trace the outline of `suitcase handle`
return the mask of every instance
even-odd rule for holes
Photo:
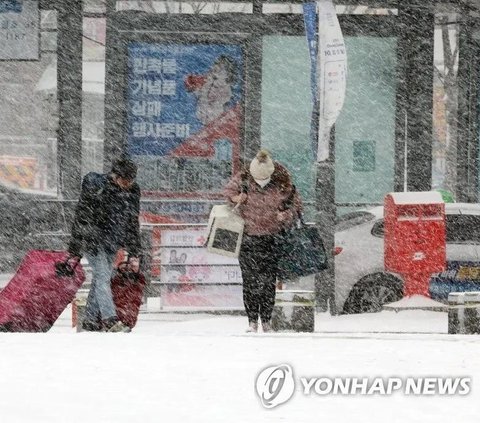
[[[74,276],[76,267],[77,267],[80,261],[81,260],[75,260],[73,267],[70,263],[70,260],[72,260],[73,256],[69,256],[66,260],[61,262],[57,262],[55,265],[56,275],[58,277],[70,277]]]
[[[117,274],[118,274],[122,277],[136,282],[139,278],[140,274],[140,270],[137,272],[132,271],[129,267],[129,263],[130,261],[128,257],[126,261],[124,261],[120,262],[117,267]]]

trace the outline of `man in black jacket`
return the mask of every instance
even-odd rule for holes
[[[141,250],[139,225],[140,195],[140,189],[135,180],[137,169],[136,163],[128,159],[120,159],[115,161],[109,174],[88,173],[83,179],[81,192],[72,229],[72,235],[69,247],[69,252],[72,256],[81,257],[84,252],[92,270],[93,275],[91,288],[88,296],[83,329],[90,331],[129,332],[130,328],[119,321],[113,300],[110,282],[113,268],[113,261],[118,250],[124,247],[127,251],[134,271],[138,270],[139,262],[138,258]]]

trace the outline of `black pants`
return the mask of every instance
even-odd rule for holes
[[[243,285],[243,297],[245,309],[250,322],[257,322],[259,315],[262,322],[269,322],[271,318],[275,301],[275,297],[277,266],[277,255],[274,242],[274,236],[270,235],[262,236],[254,236],[244,235],[239,256],[239,261],[242,273]]]

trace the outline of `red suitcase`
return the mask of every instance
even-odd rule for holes
[[[112,278],[111,285],[113,299],[116,307],[117,315],[120,321],[131,328],[135,326],[137,321],[140,307],[142,303],[143,293],[146,282],[144,276],[140,273],[134,273],[122,270],[122,265],[120,265],[115,276]]]
[[[56,266],[59,263],[66,263],[69,256],[67,252],[59,251],[51,251],[33,250],[27,254],[10,282],[0,293],[0,331],[15,332],[45,332],[49,330],[66,307],[73,299],[77,291],[86,279],[80,263],[72,263],[71,267],[66,268],[72,272],[59,272]]]

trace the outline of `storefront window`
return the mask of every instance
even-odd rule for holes
[[[396,53],[397,41],[395,37],[346,37],[348,68],[347,90],[344,106],[335,126],[336,194],[336,203],[341,205],[378,203],[383,201],[384,194],[394,189],[396,89]],[[312,104],[310,89],[310,65],[305,37],[264,36],[263,47],[262,107],[262,145],[273,152],[276,158],[287,164],[306,202],[313,206],[315,181],[312,155],[309,135]]]
[[[347,89],[344,106],[335,126],[336,182],[336,202],[343,205],[383,203],[385,194],[394,190],[395,144],[397,41],[396,37],[346,37],[348,65]]]
[[[8,11],[0,14],[0,31],[5,33],[0,62],[0,129],[0,190],[4,192],[19,192],[29,195],[56,196],[58,186],[57,151],[56,133],[58,125],[58,104],[56,92],[56,11],[40,11],[34,1],[19,5],[20,11]]]
[[[314,201],[314,189],[315,185],[312,148],[310,141],[310,130],[312,107],[310,84],[310,62],[306,39],[302,36],[267,36],[263,38],[262,91],[262,122],[261,126],[262,134],[261,145],[273,153],[274,158],[286,165],[293,177],[295,183],[307,203]]]

